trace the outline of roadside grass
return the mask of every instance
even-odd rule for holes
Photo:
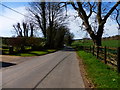
[[[9,54],[9,49],[5,49],[1,48],[2,53],[4,51],[5,54]]]
[[[57,51],[54,49],[50,50],[52,49],[50,49],[46,50],[38,51],[31,51],[19,53],[12,55],[15,56],[38,56],[43,55]]]
[[[50,52],[54,52],[56,50],[54,49],[49,49],[46,51]]]
[[[14,54],[11,56],[38,56],[43,55],[57,51],[55,49],[51,49],[39,50],[32,50],[31,47],[27,46],[25,48],[25,52],[21,52],[17,51],[17,48],[14,48],[13,52],[14,50]],[[7,45],[3,45],[1,49],[0,47],[0,51],[1,50],[3,55],[9,55],[9,49]]]
[[[90,53],[88,53],[84,51],[77,51],[78,54],[82,59],[85,66],[85,69],[88,74],[88,76],[92,81],[95,86],[95,88],[120,88],[120,84],[119,86],[120,80],[120,75],[116,72],[118,71],[111,68],[111,67],[106,65],[99,60]]]

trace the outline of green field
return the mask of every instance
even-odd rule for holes
[[[118,40],[102,40],[102,46],[113,47],[120,47],[120,43],[119,45],[120,41]],[[78,41],[74,41],[72,44],[72,46],[85,46],[94,45],[92,40],[80,40]]]

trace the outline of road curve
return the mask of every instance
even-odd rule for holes
[[[34,89],[39,88],[83,88],[85,87],[81,75],[79,68],[79,64],[77,58],[76,59],[76,54],[74,50],[70,48],[66,48],[66,49],[49,54],[46,55],[29,58],[30,59],[18,64],[2,70],[2,88],[30,88],[34,90]]]

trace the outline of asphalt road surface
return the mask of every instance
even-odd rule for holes
[[[81,75],[79,68],[79,65],[78,60],[77,60],[75,51],[71,48],[66,48],[66,49],[49,54],[41,56],[32,57],[25,61],[16,65],[14,65],[6,69],[3,68],[2,73],[2,88],[30,88],[34,90],[34,89],[39,88],[83,88],[85,87]]]

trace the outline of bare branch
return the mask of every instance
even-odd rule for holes
[[[88,2],[89,6],[90,10],[89,8],[90,12],[88,16],[88,19],[92,14],[92,8],[93,6],[89,3],[91,2]]]
[[[98,8],[97,15],[98,23],[100,24],[102,20],[101,15],[101,2],[98,2]]]
[[[118,1],[111,9],[110,11],[109,9],[109,11],[105,16],[103,20],[106,21],[107,19],[116,8],[120,3],[120,1]]]
[[[71,4],[75,10],[79,10],[78,9],[73,2],[72,4],[71,2]]]
[[[82,16],[84,19],[85,20],[89,19],[88,18],[88,17],[82,6],[81,2],[77,2],[78,6],[79,6],[79,10],[82,14]]]
[[[119,17],[120,11],[120,10],[116,9],[117,12],[116,21],[118,25],[118,29],[120,29]]]

